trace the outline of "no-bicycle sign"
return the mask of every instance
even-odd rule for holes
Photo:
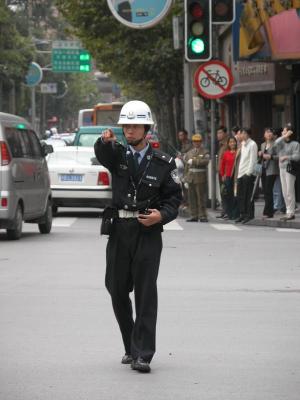
[[[231,89],[233,82],[233,77],[231,71],[227,65],[220,61],[214,60],[203,64],[196,70],[195,77],[195,84],[198,91],[203,97],[210,99],[215,99],[223,97],[229,93]]]

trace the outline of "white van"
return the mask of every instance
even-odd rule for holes
[[[52,146],[46,145],[41,145],[37,136],[28,122],[24,119],[14,115],[4,113],[0,113],[0,229],[6,229],[8,239],[20,239],[22,232],[22,227],[23,221],[38,224],[41,233],[50,233],[52,225],[52,202],[50,186],[50,181],[47,164],[45,156],[53,150]]]
[[[82,126],[89,126],[93,125],[93,109],[80,109],[78,115],[78,128],[80,128]]]

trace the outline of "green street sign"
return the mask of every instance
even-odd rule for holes
[[[91,64],[91,56],[89,52],[83,49],[75,48],[52,48],[52,71],[55,72],[69,73],[76,72],[91,72],[92,67]]]

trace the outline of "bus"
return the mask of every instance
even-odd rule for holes
[[[94,107],[93,112],[93,125],[117,125],[117,121],[118,122],[121,109],[123,107],[124,103],[120,102],[114,102],[110,103],[99,103]]]
[[[89,126],[93,125],[93,113],[94,109],[80,109],[78,115],[78,128],[80,128],[82,126]]]

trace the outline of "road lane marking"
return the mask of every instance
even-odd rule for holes
[[[292,233],[295,232],[299,233],[298,232],[300,233],[300,229],[286,228],[276,228],[276,231],[281,232],[285,232],[290,233],[288,232]]]
[[[211,224],[209,225],[216,229],[222,231],[241,231],[242,229],[234,225],[228,224]]]
[[[60,217],[56,217],[58,218],[54,218],[53,221],[52,226],[55,227],[70,227],[74,224],[77,219],[78,218],[71,218],[65,217],[67,218]]]
[[[168,223],[169,224],[164,225],[164,230],[183,230],[183,229],[180,225],[176,220],[174,220]]]

